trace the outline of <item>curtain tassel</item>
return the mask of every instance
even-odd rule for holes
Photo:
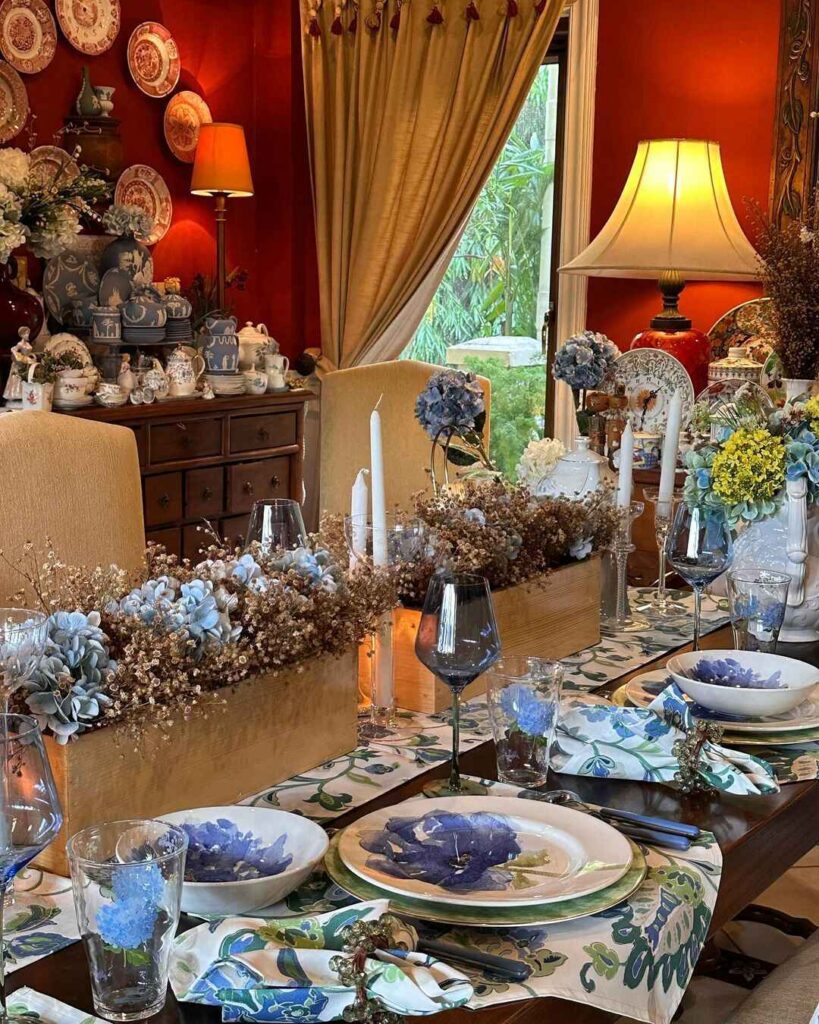
[[[434,3],[430,12],[426,19],[427,22],[432,25],[437,25],[442,24],[444,20],[443,15],[440,10],[437,3]]]
[[[371,31],[376,32],[380,30],[384,5],[384,0],[377,0],[374,10],[366,19],[366,25]]]
[[[517,0],[507,0],[507,7],[506,16],[509,18],[514,17],[518,15],[518,7]]]
[[[535,13],[536,17],[543,13],[546,5],[546,0],[537,0],[534,6]]]
[[[314,16],[309,19],[308,32],[311,37],[316,38],[320,37],[321,33],[320,27],[317,18]]]
[[[398,30],[400,26],[401,9],[403,0],[396,0],[396,7],[395,12],[390,20],[389,25],[390,29],[394,31]]]
[[[354,14],[351,20],[348,28],[348,32],[355,35],[357,28],[357,14]]]
[[[480,19],[479,11],[474,0],[470,0],[466,8],[465,14],[468,21],[476,21]]]
[[[344,30],[341,18],[338,14],[332,22],[330,30],[332,34],[337,35],[342,35]]]

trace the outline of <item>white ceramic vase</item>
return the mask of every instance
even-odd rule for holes
[[[787,496],[779,512],[770,518],[747,525],[736,539],[732,567],[736,569],[764,568],[789,574],[791,578],[783,627],[779,639],[784,642],[814,642],[819,640],[819,509],[808,508],[806,500],[806,481],[801,479],[787,482]],[[717,593],[725,594],[725,578],[721,577],[714,588]]]
[[[785,390],[786,401],[790,403],[800,398],[811,396],[814,379],[787,378],[783,378],[782,382]]]

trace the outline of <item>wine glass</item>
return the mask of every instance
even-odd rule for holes
[[[675,491],[669,500],[660,501],[658,488],[644,490],[644,497],[653,506],[655,535],[658,549],[658,582],[656,590],[647,606],[661,618],[674,616],[685,612],[685,605],[675,600],[669,595],[666,585],[666,542],[673,520],[674,514],[682,495],[680,491]]]
[[[7,710],[9,695],[28,677],[35,665],[36,661],[44,652],[48,634],[48,618],[42,612],[18,608],[0,608],[0,681],[3,702],[0,711]]]
[[[695,603],[693,650],[700,650],[701,599],[704,588],[720,576],[730,565],[733,555],[731,533],[724,512],[718,508],[708,508],[698,505],[690,506],[683,501],[677,509],[672,527],[666,542],[666,553],[670,564],[693,588]]]
[[[488,582],[483,576],[439,570],[430,580],[416,637],[415,652],[420,662],[452,690],[452,758],[449,784],[434,783],[424,789],[427,794],[437,796],[456,796],[483,792],[480,787],[462,782],[459,771],[459,729],[460,693],[497,661],[501,653],[501,644]]]
[[[0,755],[3,771],[0,781],[0,904],[16,874],[45,848],[57,835],[62,823],[62,814],[58,796],[38,724],[31,716],[3,713],[0,717]],[[0,956],[0,1019],[6,1020],[4,957]],[[2,913],[0,913],[0,949],[3,949],[2,928]]]
[[[253,506],[245,539],[245,552],[257,545],[262,554],[268,555],[278,550],[292,550],[307,546],[308,538],[299,503],[291,499],[272,498],[256,501]]]

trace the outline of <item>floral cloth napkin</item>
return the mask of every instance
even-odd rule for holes
[[[10,1019],[15,1019],[32,1024],[106,1024],[101,1019],[66,1004],[54,998],[27,987],[18,989],[8,998],[7,1012]]]
[[[691,712],[679,688],[673,682],[646,708],[626,708],[600,703],[591,704],[575,698],[564,704],[559,722],[552,762],[553,770],[563,773],[667,783],[673,783],[680,763],[672,748],[694,724]],[[773,793],[779,790],[774,771],[766,762],[750,754],[705,741],[700,756],[700,774],[710,785],[723,792],[740,795]]]
[[[223,1021],[324,1021],[342,1019],[345,1008],[355,1002],[355,990],[342,984],[330,961],[342,951],[344,929],[358,920],[378,920],[388,912],[388,900],[357,904],[351,907],[316,916],[278,919],[232,918],[198,926],[176,939],[171,958],[170,983],[178,1000],[222,1007]],[[412,952],[418,937],[413,929],[393,918],[397,949],[379,951],[367,961],[367,991],[389,1010],[402,1015],[428,1015],[463,1005],[473,996],[473,987],[464,975],[432,957]]]

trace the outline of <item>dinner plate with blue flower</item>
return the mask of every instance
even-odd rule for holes
[[[484,907],[465,904],[449,905],[395,894],[364,880],[352,872],[343,861],[339,853],[339,836],[331,841],[324,865],[326,873],[336,886],[360,900],[389,899],[391,912],[401,917],[449,925],[488,928],[542,926],[575,920],[604,912],[631,897],[644,881],[647,871],[645,855],[637,844],[628,839],[631,850],[631,862],[625,874],[610,886],[589,895],[562,900],[524,906],[499,905],[494,907]]]
[[[421,798],[372,812],[344,830],[339,840],[339,853],[345,865],[359,877],[387,891],[439,904],[490,907],[528,906],[583,896],[609,887],[628,871],[632,856],[629,841],[609,825],[585,813],[557,805],[508,797],[477,797]]]
[[[754,718],[738,718],[706,709],[692,702],[692,712],[695,718],[724,725],[730,733],[776,733],[819,729],[819,694],[807,698],[790,710],[779,715]],[[673,682],[667,672],[661,670],[640,674],[626,684],[625,693],[630,702],[639,707],[647,707],[665,687]]]

